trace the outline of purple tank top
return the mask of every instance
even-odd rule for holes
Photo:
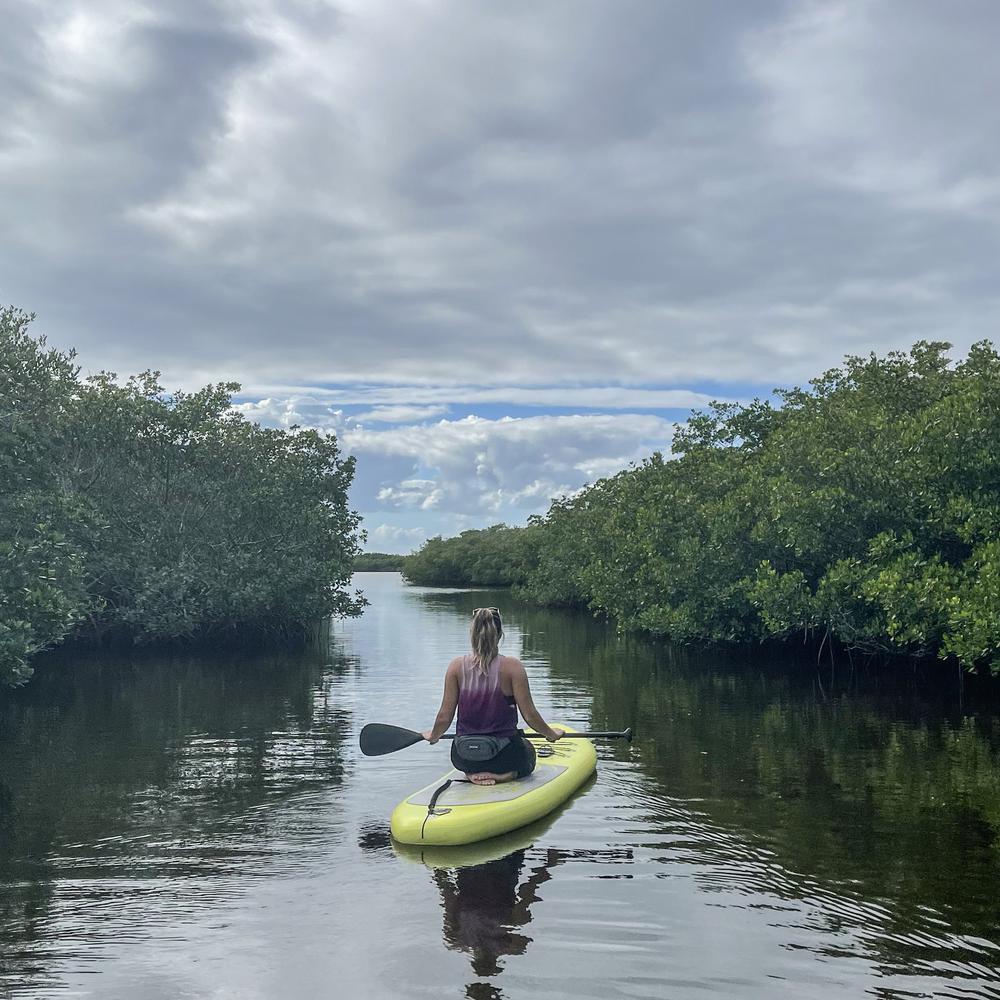
[[[514,698],[503,694],[500,678],[500,656],[495,657],[484,674],[471,654],[466,654],[462,659],[459,682],[458,717],[456,731],[458,735],[483,735],[512,736],[517,730],[517,710]]]

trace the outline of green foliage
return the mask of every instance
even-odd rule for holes
[[[587,521],[587,510],[578,506],[576,498],[564,498],[554,501],[546,518],[531,517],[526,532],[530,533],[532,560],[526,564],[525,578],[517,580],[514,588],[516,596],[554,607],[577,607],[586,605],[584,585],[580,575],[583,568],[590,564],[591,539],[583,532]]]
[[[964,663],[988,662],[994,674],[1000,672],[1000,581],[1000,542],[994,541],[980,546],[973,552],[949,602],[948,628],[943,637],[943,651],[954,656]]]
[[[355,557],[353,568],[355,572],[401,572],[404,556],[398,554],[375,552],[363,552]]]
[[[417,552],[403,558],[402,573],[409,582],[424,585],[477,586],[509,586],[524,579],[526,567],[532,559],[529,531],[498,524],[481,530],[468,530],[451,539],[442,539],[439,535],[429,539]]]
[[[264,631],[294,630],[328,614],[350,613],[357,605],[344,591],[353,570],[357,516],[346,509],[346,491],[353,474],[353,459],[340,460],[336,439],[308,431],[285,432],[258,427],[229,410],[233,385],[209,386],[196,393],[166,396],[153,373],[145,373],[118,386],[108,374],[90,380],[79,397],[79,426],[85,433],[76,440],[71,475],[101,525],[94,544],[88,547],[87,575],[101,608],[96,624],[101,631],[125,631],[141,640],[187,638],[240,631],[249,623]]]
[[[66,538],[67,526],[77,521],[75,499],[65,491],[59,473],[59,459],[68,433],[69,415],[77,374],[71,355],[46,348],[44,339],[34,340],[26,332],[32,317],[11,307],[0,310],[0,685],[22,683],[30,674],[29,658],[40,649],[60,640],[74,624],[84,601],[80,553]]]
[[[1000,446],[1000,357],[990,343],[975,344],[963,362],[950,364],[947,344],[920,342],[909,353],[850,358],[801,389],[777,390],[782,406],[715,404],[677,429],[672,462],[658,456],[553,504],[547,516],[533,523],[535,560],[520,591],[527,597],[553,604],[583,604],[615,618],[624,629],[639,629],[678,640],[744,641],[773,637],[822,641],[831,636],[846,647],[875,652],[953,656],[965,665],[1000,664]]]
[[[29,656],[69,635],[94,639],[113,637],[144,642],[305,633],[319,617],[358,613],[361,599],[346,592],[358,547],[358,515],[348,509],[346,496],[354,471],[354,458],[341,459],[336,438],[309,431],[275,431],[252,424],[230,409],[234,384],[211,385],[195,393],[166,394],[155,373],[145,372],[120,384],[110,372],[80,382],[72,357],[48,350],[27,334],[28,316],[9,309],[0,314],[0,474],[0,682],[17,683],[30,676]]]

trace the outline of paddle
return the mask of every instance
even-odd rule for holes
[[[405,748],[423,740],[423,735],[419,732],[385,724],[372,723],[364,726],[360,734],[360,747],[363,754],[369,756],[389,754]],[[631,728],[620,731],[565,732],[562,739],[583,738],[621,738],[631,742],[632,736]],[[544,735],[533,733],[524,733],[530,739],[545,739]],[[442,735],[441,739],[453,739],[455,734],[450,733]]]

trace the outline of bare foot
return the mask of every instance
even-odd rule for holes
[[[506,772],[502,774],[483,772],[484,773],[468,774],[467,777],[470,782],[480,785],[492,785],[513,780],[516,776],[516,772]]]

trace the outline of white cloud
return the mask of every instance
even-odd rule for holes
[[[414,423],[433,419],[447,413],[448,406],[382,405],[361,413],[354,414],[353,418],[359,423],[373,422],[396,423]]]
[[[402,481],[396,486],[386,486],[379,489],[375,498],[379,502],[388,506],[408,508],[418,508],[428,510],[438,506],[443,492],[437,488],[435,480],[408,479]]]
[[[523,524],[530,514],[545,513],[554,497],[572,494],[601,476],[612,474],[658,450],[668,451],[673,427],[660,417],[631,414],[589,414],[488,420],[472,417],[426,425],[380,429],[348,428],[340,437],[344,449],[357,457],[357,475],[352,493],[353,505],[363,513],[366,523],[389,523],[400,531],[397,551],[409,551],[434,534],[453,535],[467,528],[480,528],[494,523]],[[387,530],[380,535],[370,534],[367,546],[375,549],[391,540]]]
[[[601,474],[613,473],[659,449],[668,451],[673,427],[660,417],[628,414],[593,414],[489,420],[475,417],[381,430],[349,428],[340,436],[344,449],[358,458],[354,496],[356,506],[363,511],[386,509],[439,512],[454,517],[476,511],[491,522],[522,523],[530,513],[544,513],[553,497],[572,493]]]
[[[243,402],[234,404],[233,409],[248,419],[261,424],[288,429],[294,426],[306,427],[328,431],[339,432],[354,423],[352,418],[345,416],[342,410],[309,396],[302,396],[283,399],[267,398],[252,402]]]
[[[368,529],[368,535],[365,547],[367,551],[376,551],[394,553],[408,553],[419,547],[428,537],[422,528],[404,528],[399,526],[382,523]]]
[[[567,407],[609,410],[666,409],[686,409],[705,405],[719,395],[685,389],[661,389],[622,385],[547,385],[387,384],[346,384],[331,388],[262,383],[244,387],[244,395],[254,392],[283,398],[293,406],[327,407],[333,413],[339,407],[355,405],[373,406],[372,410],[354,416],[359,420],[402,422],[425,419],[444,414],[450,406],[460,404],[504,404],[545,408]]]
[[[344,453],[355,455],[357,463],[351,503],[371,522],[393,512],[408,519],[406,524],[394,526],[412,534],[399,536],[404,541],[437,533],[454,534],[466,527],[481,527],[495,522],[523,523],[530,514],[545,513],[554,497],[574,494],[589,482],[617,472],[657,450],[669,451],[674,425],[656,414],[594,413],[488,419],[471,415],[460,419],[387,427],[369,426],[310,396],[285,400],[273,398],[240,404],[236,409],[246,417],[273,426],[298,425],[336,433]]]

